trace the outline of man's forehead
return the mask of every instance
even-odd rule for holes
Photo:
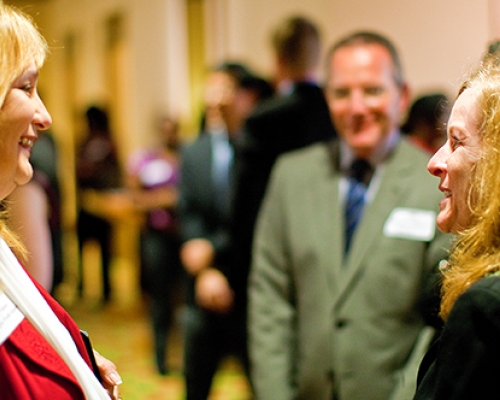
[[[330,84],[337,81],[346,79],[353,80],[371,80],[378,79],[383,80],[387,77],[393,78],[394,70],[394,65],[387,49],[379,44],[373,44],[359,44],[341,47],[332,56],[329,67],[328,80]]]

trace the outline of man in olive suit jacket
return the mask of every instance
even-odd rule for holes
[[[249,286],[249,332],[252,379],[257,400],[388,400],[404,379],[416,377],[418,361],[426,347],[418,344],[426,322],[426,313],[421,306],[428,303],[428,282],[435,280],[437,263],[445,257],[449,238],[436,231],[435,218],[441,196],[432,177],[426,170],[428,156],[399,136],[399,120],[409,103],[409,93],[394,46],[385,38],[372,32],[360,32],[343,39],[330,51],[327,90],[327,97],[332,118],[339,138],[282,156],[274,168],[257,224]],[[354,180],[362,183],[364,208],[350,245],[347,249],[344,217]],[[360,180],[347,172],[353,161],[358,159],[371,166]]]

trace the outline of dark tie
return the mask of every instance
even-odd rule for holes
[[[357,159],[352,164],[347,176],[349,186],[346,200],[345,219],[345,253],[348,253],[353,235],[357,225],[359,222],[365,202],[365,195],[368,184],[372,174],[372,168],[366,160],[361,159]]]

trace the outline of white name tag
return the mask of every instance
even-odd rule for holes
[[[435,227],[436,213],[433,211],[409,208],[394,208],[385,223],[383,230],[384,234],[388,237],[393,237],[412,240],[429,241],[433,239],[435,234]]]
[[[0,345],[3,344],[21,322],[24,318],[22,313],[4,292],[0,292]]]

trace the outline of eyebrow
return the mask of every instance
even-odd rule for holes
[[[35,70],[27,70],[19,77],[24,77],[24,76],[31,79],[38,79],[39,75],[39,71],[37,69]]]
[[[471,135],[467,135],[467,131],[462,126],[456,125],[450,125],[448,124],[447,128],[447,132],[450,134],[454,134],[452,133],[458,134],[456,133],[461,134],[466,136],[470,136]]]
[[[27,79],[25,78],[33,79],[37,79],[39,76],[39,69],[32,65],[25,69],[22,73],[18,78],[19,79]]]

